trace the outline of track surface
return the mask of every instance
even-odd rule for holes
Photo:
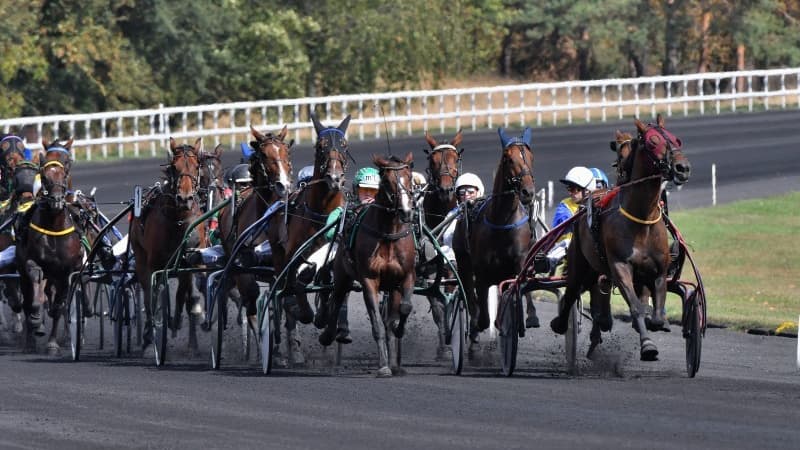
[[[207,370],[209,336],[200,333],[201,354],[193,358],[186,353],[185,328],[171,346],[166,368],[154,368],[151,353],[115,360],[110,342],[98,352],[95,320],[90,326],[83,360],[75,364],[62,357],[22,353],[14,336],[0,331],[0,448],[178,447],[281,448],[577,448],[794,448],[800,439],[800,408],[800,375],[795,367],[796,340],[748,335],[711,328],[705,337],[701,369],[696,379],[686,379],[683,345],[679,327],[654,336],[661,352],[659,362],[639,362],[637,336],[628,324],[618,320],[594,361],[580,360],[580,377],[570,377],[564,372],[563,339],[544,328],[530,331],[520,343],[519,368],[514,378],[499,377],[499,362],[490,336],[484,332],[481,348],[468,363],[461,377],[450,376],[448,363],[435,361],[435,332],[425,299],[417,298],[404,345],[404,361],[409,374],[387,380],[374,378],[375,348],[360,297],[353,295],[350,302],[354,344],[344,348],[344,366],[332,367],[333,350],[325,351],[317,344],[314,327],[303,327],[303,349],[309,361],[304,367],[276,369],[271,377],[261,375],[256,361],[243,362],[235,341],[240,328],[231,323],[222,371]],[[687,186],[671,198],[673,209],[710,205],[710,164],[717,163],[721,202],[800,189],[800,162],[796,157],[798,112],[667,120],[667,127],[683,140],[695,173]],[[606,144],[616,127],[631,130],[632,124],[534,129],[537,180],[558,179],[571,165],[582,164],[607,168],[612,156]],[[129,197],[134,183],[148,184],[158,172],[153,160],[74,167],[76,185],[97,186],[99,201],[116,201]],[[465,136],[464,169],[476,171],[488,182],[499,153],[496,134],[487,132]],[[367,165],[369,152],[384,152],[385,142],[352,143],[358,164]],[[422,138],[391,141],[395,154],[412,150],[422,162]],[[556,314],[553,303],[537,303],[544,326]],[[309,160],[310,145],[297,148],[295,170]],[[586,352],[588,332],[581,333],[581,352]]]

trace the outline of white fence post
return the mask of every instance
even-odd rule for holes
[[[717,201],[716,182],[716,164],[712,164],[712,171],[711,175],[712,179],[712,205],[716,205]]]

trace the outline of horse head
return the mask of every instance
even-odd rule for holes
[[[224,191],[223,174],[223,170],[221,158],[224,148],[222,144],[218,144],[213,151],[209,153],[204,151],[200,153],[200,178],[199,182],[201,191],[206,195],[206,199],[210,199],[210,192],[216,192],[221,199]]]
[[[428,157],[428,166],[427,171],[429,183],[431,189],[442,203],[446,203],[454,198],[455,190],[455,182],[459,175],[461,167],[461,156],[463,149],[457,149],[462,141],[462,131],[460,128],[454,138],[449,142],[444,141],[440,143],[431,136],[427,130],[425,133],[425,138],[431,149],[423,149]]]
[[[280,198],[285,198],[291,191],[293,185],[292,180],[292,170],[290,144],[286,144],[284,140],[288,133],[288,127],[284,126],[278,134],[268,133],[261,133],[251,126],[251,131],[256,140],[250,143],[254,151],[250,158],[250,172],[254,188],[267,188]]]
[[[691,171],[691,166],[687,158],[682,153],[682,142],[664,127],[664,118],[659,113],[656,124],[646,124],[635,118],[635,123],[638,133],[638,138],[635,144],[635,149],[643,149],[654,169],[643,169],[646,174],[660,172],[663,178],[680,185],[688,181]]]
[[[531,141],[532,130],[527,126],[520,137],[508,137],[502,127],[498,129],[502,147],[502,157],[495,178],[494,194],[512,192],[517,194],[524,205],[529,205],[535,196],[535,183],[532,173],[532,169],[534,160]]]
[[[169,189],[174,195],[176,206],[182,210],[192,210],[195,205],[197,198],[200,180],[200,167],[199,156],[202,144],[202,138],[198,138],[193,146],[186,144],[178,145],[173,138],[170,138],[170,146],[171,154],[170,161],[166,167],[165,172]]]
[[[324,179],[330,190],[339,191],[344,187],[345,175],[349,153],[348,143],[345,135],[351,116],[347,115],[337,127],[325,127],[320,123],[315,114],[311,113],[311,118],[317,134],[317,141],[315,147],[315,166],[314,179]]]
[[[40,159],[40,170],[42,186],[41,193],[42,197],[49,208],[56,211],[63,210],[66,204],[66,197],[68,189],[68,173],[64,164],[57,160],[46,161]]]
[[[375,199],[375,204],[381,206],[387,211],[397,214],[402,222],[410,223],[413,219],[414,213],[414,202],[412,181],[413,153],[409,152],[404,159],[394,156],[385,157],[374,155],[373,162],[378,167],[381,179],[378,192]]]

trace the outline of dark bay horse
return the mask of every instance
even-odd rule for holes
[[[507,137],[503,129],[498,128],[502,149],[501,157],[494,175],[493,191],[486,201],[471,208],[458,220],[453,239],[453,249],[456,257],[459,275],[465,289],[471,318],[470,335],[473,344],[477,343],[478,333],[488,328],[490,324],[487,298],[489,287],[515,276],[521,269],[533,235],[528,223],[530,218],[529,207],[535,196],[534,178],[532,172],[534,161],[531,143],[532,130],[526,127],[521,137]]]
[[[23,306],[28,324],[28,335],[44,335],[41,313],[42,298],[37,298],[37,293],[44,292],[48,299],[49,307],[49,314],[52,318],[52,327],[48,342],[48,350],[53,353],[58,351],[57,328],[68,292],[70,274],[80,269],[84,255],[84,249],[81,242],[81,233],[67,207],[68,183],[69,177],[68,166],[58,159],[48,160],[40,157],[40,170],[42,187],[36,202],[26,215],[27,226],[21,226],[19,230],[16,260],[23,296]],[[42,141],[46,154],[59,153],[70,154],[71,140],[64,145]]]
[[[433,229],[442,222],[445,217],[456,205],[455,183],[461,171],[461,156],[464,150],[458,148],[464,139],[460,128],[451,141],[437,141],[426,131],[425,138],[430,148],[424,150],[427,156],[428,162],[427,173],[428,183],[423,196],[422,208],[425,223],[428,228]],[[437,349],[437,359],[446,359],[445,353],[450,349],[445,343],[444,310],[445,306],[439,298],[428,296],[434,321],[438,328],[439,343]]]
[[[414,202],[411,182],[413,155],[409,153],[403,160],[397,157],[372,157],[381,173],[380,186],[374,202],[364,208],[357,218],[351,236],[346,233],[334,260],[334,288],[329,305],[327,325],[318,341],[324,346],[330,345],[336,336],[339,311],[355,279],[362,285],[365,304],[371,321],[373,336],[378,347],[379,363],[378,377],[388,377],[400,370],[398,354],[393,341],[403,337],[406,320],[412,309],[411,300],[416,280],[415,263],[416,251],[411,224],[414,212]],[[387,310],[382,317],[378,317],[381,298],[380,291],[387,293]]]
[[[279,200],[285,200],[292,187],[292,168],[290,147],[285,141],[289,129],[285,125],[279,133],[261,133],[251,127],[251,131],[256,140],[249,143],[253,150],[248,163],[252,186],[243,191],[243,199],[235,210],[235,218],[231,206],[226,207],[220,214],[220,232],[226,252],[230,254],[238,236],[261,217],[273,203]],[[234,279],[251,325],[256,329],[256,302],[260,291],[254,274],[236,274]],[[269,232],[277,241],[282,221],[270,227]],[[261,243],[268,236],[260,236],[254,241],[254,245]]]
[[[337,127],[324,127],[312,112],[311,117],[317,136],[314,152],[314,174],[293,200],[286,223],[285,234],[278,240],[269,239],[273,250],[273,258],[276,273],[280,273],[300,246],[316,232],[325,225],[328,215],[336,208],[342,206],[344,201],[343,188],[349,155],[349,145],[345,136],[351,118],[348,114]],[[299,338],[295,331],[295,319],[305,324],[310,323],[314,318],[314,313],[309,303],[303,286],[296,283],[296,273],[291,272],[287,278],[282,303],[288,314],[286,326],[291,335],[290,343],[299,349]],[[298,356],[297,352],[292,351],[293,357]],[[310,250],[312,251],[319,247],[321,243]]]
[[[690,163],[683,154],[681,141],[665,128],[663,119],[659,114],[656,124],[645,124],[635,119],[638,137],[628,142],[618,133],[619,149],[628,145],[628,155],[618,159],[621,173],[626,181],[601,199],[593,219],[595,230],[590,229],[587,221],[581,220],[575,225],[573,238],[567,253],[567,285],[559,311],[559,315],[551,321],[551,327],[558,335],[566,332],[570,308],[582,291],[594,288],[602,274],[618,287],[629,307],[634,327],[640,335],[640,359],[648,361],[657,360],[658,350],[647,331],[667,330],[664,307],[666,296],[666,277],[670,259],[667,230],[663,219],[660,201],[664,181],[672,181],[678,185],[688,181],[691,169]],[[600,342],[600,331],[609,331],[612,325],[608,295],[603,295],[602,309],[591,311],[595,316],[591,339],[590,353]],[[651,320],[646,320],[646,308],[651,294],[653,299],[653,311]]]
[[[426,225],[431,229],[435,228],[456,205],[455,184],[461,169],[461,156],[464,150],[458,148],[462,142],[462,130],[460,129],[451,141],[438,142],[426,131],[425,138],[430,148],[423,151],[427,154],[428,164],[427,170],[428,184],[424,194],[423,207]]]
[[[178,248],[189,225],[201,215],[200,203],[198,199],[198,190],[200,179],[200,164],[199,157],[202,142],[199,138],[194,145],[179,145],[170,137],[171,158],[164,171],[166,179],[164,185],[158,185],[147,194],[141,216],[132,220],[129,233],[130,244],[134,252],[136,265],[135,270],[144,293],[144,301],[147,319],[143,347],[147,347],[153,340],[151,301],[151,275],[154,271],[164,269],[170,258]],[[179,279],[173,315],[170,325],[174,332],[180,325],[182,310],[184,306],[190,318],[189,346],[191,351],[197,351],[196,325],[197,319],[202,313],[201,303],[195,289],[191,274],[182,274]],[[188,247],[200,247],[205,240],[205,226],[202,224],[195,228],[188,243]]]

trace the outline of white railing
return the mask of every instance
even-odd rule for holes
[[[102,158],[109,158],[109,147],[116,147],[117,156],[141,156],[141,146],[149,147],[149,156],[155,156],[169,137],[184,140],[199,137],[213,137],[216,144],[225,141],[229,144],[248,139],[250,123],[261,130],[276,130],[286,124],[297,141],[313,138],[308,114],[309,108],[317,111],[325,124],[336,124],[347,112],[353,116],[349,131],[351,138],[381,137],[384,131],[393,137],[403,130],[409,135],[424,129],[471,128],[518,125],[536,125],[599,121],[643,114],[653,116],[658,112],[671,116],[677,112],[687,115],[714,112],[782,108],[800,108],[800,67],[796,68],[600,80],[555,82],[461,89],[410,91],[216,104],[85,114],[42,116],[0,120],[0,128],[6,132],[17,131],[24,125],[34,126],[42,137],[74,137],[79,159],[96,159],[98,146]]]

